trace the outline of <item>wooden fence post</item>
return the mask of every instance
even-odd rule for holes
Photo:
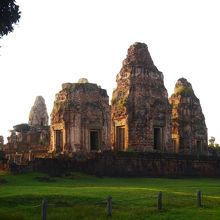
[[[202,207],[202,195],[200,189],[197,193],[197,207]]]
[[[159,192],[158,194],[157,203],[157,207],[159,211],[162,210],[162,192]]]
[[[112,216],[112,198],[113,197],[109,196],[107,198],[107,216],[110,217]]]
[[[42,220],[46,220],[47,218],[47,201],[48,200],[44,199],[42,201]]]

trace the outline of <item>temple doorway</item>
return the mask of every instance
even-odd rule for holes
[[[99,131],[97,130],[94,130],[90,131],[90,150],[98,150],[100,148],[99,143],[100,143],[99,136]]]
[[[174,153],[178,153],[177,144],[177,140],[176,139],[172,139],[173,151]]]
[[[63,141],[63,139],[62,130],[56,130],[55,132],[55,136],[56,150],[57,154],[58,153],[62,151]]]
[[[162,150],[162,128],[160,127],[154,127],[154,149],[157,150]]]
[[[202,141],[201,140],[197,140],[196,143],[196,149],[197,147],[196,151],[197,149],[197,154],[201,154],[202,152]]]
[[[119,150],[124,150],[125,148],[125,127],[123,126],[117,126],[116,129],[116,148]]]

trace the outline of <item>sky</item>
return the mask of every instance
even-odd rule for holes
[[[0,117],[0,135],[9,136],[8,132],[15,124],[27,123],[30,110],[34,103],[36,96],[42,95],[46,102],[48,114],[51,113],[55,96],[61,89],[61,84],[67,82],[77,82],[79,78],[86,78],[92,83],[96,83],[107,90],[110,100],[113,90],[116,86],[116,76],[119,71],[126,56],[128,47],[135,42],[141,42],[146,43],[155,65],[164,75],[164,82],[170,97],[173,92],[176,81],[183,76],[192,84],[195,94],[199,98],[206,121],[209,136],[216,137],[216,142],[220,143],[220,134],[219,130],[220,120],[219,78],[220,70],[220,31],[219,27],[220,17],[218,0],[62,0],[16,0],[22,13],[20,21],[12,33],[0,39],[0,84],[0,98],[1,102]]]

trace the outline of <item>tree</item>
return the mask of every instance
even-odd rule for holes
[[[215,145],[215,137],[211,136],[209,140],[209,147],[214,147]]]
[[[219,156],[220,156],[220,145],[214,141],[216,140],[215,137],[211,136],[209,140],[209,146],[208,144],[209,150],[209,151],[212,155]]]
[[[0,38],[5,35],[6,35],[14,30],[14,29],[13,25],[17,23],[19,21],[21,12],[19,10],[19,6],[17,5],[15,0],[0,0]]]
[[[211,147],[220,148],[220,145],[219,144],[215,142],[215,137],[211,136],[209,140],[209,145],[207,146]]]
[[[24,123],[22,124],[20,124],[13,126],[13,129],[17,132],[28,132],[30,129],[31,128],[28,124]]]

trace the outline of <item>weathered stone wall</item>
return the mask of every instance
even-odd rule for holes
[[[101,150],[110,149],[111,145],[110,140],[110,113],[109,98],[106,91],[95,84],[90,83],[85,79],[81,80],[77,83],[66,83],[62,85],[62,89],[56,96],[52,113],[51,114],[51,151],[55,151],[57,153],[70,153],[78,151],[82,151]]]
[[[168,154],[132,152],[103,152],[105,153],[88,154],[84,157],[77,155],[70,159],[63,157],[64,158],[37,159],[31,163],[35,171],[47,172],[48,174],[64,175],[72,171],[78,171],[98,176],[126,177],[166,177],[179,178],[188,176],[189,177],[220,177],[220,159],[218,158],[204,156],[200,157],[185,155]]]
[[[207,130],[205,122],[205,118],[203,114],[199,99],[196,96],[191,85],[185,78],[180,78],[177,82],[175,86],[175,90],[169,100],[172,107],[172,130],[173,148],[176,153],[195,154],[207,154],[208,143],[207,142]]]
[[[20,149],[5,149],[5,156],[10,163],[14,163],[20,165],[27,165],[30,161],[35,159],[36,158],[47,158],[49,157],[48,150],[48,146],[40,146],[42,147],[36,146],[31,148],[31,149],[27,146],[22,146],[22,148]]]
[[[127,58],[123,61],[123,65],[117,76],[117,88],[113,91],[112,100],[112,142],[115,150],[127,150],[131,149],[139,151],[171,151],[171,108],[168,99],[167,91],[164,85],[163,78],[163,74],[157,69],[152,60],[146,44],[142,43],[134,43],[128,50]]]
[[[21,151],[27,148],[27,149],[31,150],[34,146],[35,147],[49,146],[49,136],[50,138],[49,130],[49,126],[44,126],[40,127],[29,127],[29,129],[24,131],[20,130],[22,131],[11,130],[11,134],[8,138],[8,142],[5,146],[4,148],[13,149],[17,149],[15,150]]]

